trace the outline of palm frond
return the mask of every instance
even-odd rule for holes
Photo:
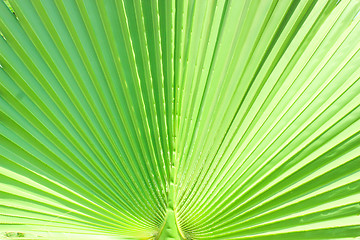
[[[33,239],[226,239],[352,239],[360,236],[360,9],[360,1],[272,0],[167,0],[132,1],[116,0],[13,0],[8,2],[0,1],[0,143],[0,232],[24,232]]]

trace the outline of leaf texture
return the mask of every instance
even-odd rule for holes
[[[0,231],[32,233],[32,239],[270,239],[353,239],[360,236],[360,0],[302,0],[130,0],[10,0],[0,4]]]

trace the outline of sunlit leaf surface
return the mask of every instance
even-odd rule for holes
[[[54,239],[239,239],[274,240],[353,239],[360,236],[360,0],[98,0],[0,0],[0,229],[7,237]]]

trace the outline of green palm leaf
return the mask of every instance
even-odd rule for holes
[[[353,239],[360,236],[360,16],[360,1],[272,0],[130,0],[13,0],[0,3],[0,232],[6,232],[6,236],[33,239],[312,239]]]

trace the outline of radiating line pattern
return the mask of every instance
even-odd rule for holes
[[[354,239],[360,235],[360,0],[350,0],[85,0],[9,0],[0,4],[0,232],[23,232],[39,239],[204,239]]]

